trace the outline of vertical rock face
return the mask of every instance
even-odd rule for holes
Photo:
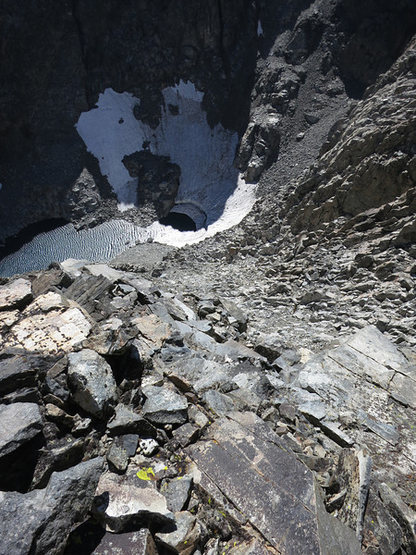
[[[108,184],[98,171],[96,161],[90,157],[74,127],[81,113],[94,107],[100,93],[110,86],[120,92],[129,91],[142,100],[136,116],[152,126],[158,125],[161,106],[161,89],[182,81],[192,80],[200,90],[207,92],[205,103],[211,124],[221,121],[226,128],[241,129],[248,109],[249,89],[256,56],[256,21],[254,5],[247,0],[204,2],[129,0],[122,5],[114,0],[83,2],[66,0],[61,4],[48,0],[40,6],[10,4],[0,7],[2,61],[1,107],[0,128],[1,237],[9,236],[25,225],[51,217],[80,218],[79,208],[72,201],[78,196],[79,180],[86,170],[94,178],[82,181],[96,203],[98,186],[100,201],[113,196]],[[91,203],[83,199],[87,212],[91,210]],[[40,32],[47,27],[48,33]]]

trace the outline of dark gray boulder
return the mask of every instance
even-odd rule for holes
[[[53,473],[46,489],[32,491],[26,494],[11,492],[0,492],[0,553],[39,554],[56,554],[61,553],[73,525],[83,520],[89,511],[95,490],[102,468],[102,458],[95,458],[65,471]]]

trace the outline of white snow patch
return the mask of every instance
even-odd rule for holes
[[[162,90],[164,102],[160,125],[155,129],[136,119],[133,112],[135,106],[141,101],[130,93],[118,93],[108,88],[99,97],[96,108],[81,114],[76,127],[88,149],[98,160],[101,172],[107,177],[117,196],[120,210],[125,210],[134,206],[137,200],[138,179],[132,179],[122,161],[125,156],[144,149],[144,142],[153,154],[167,156],[181,168],[180,184],[176,200],[179,212],[181,204],[189,203],[199,207],[207,214],[206,224],[209,229],[200,229],[195,232],[181,232],[155,222],[143,231],[143,241],[152,236],[156,241],[178,246],[198,242],[238,223],[251,209],[255,201],[255,186],[244,182],[233,163],[238,142],[238,134],[225,129],[219,124],[211,128],[202,109],[203,93],[197,90],[191,82],[180,81],[179,85]]]

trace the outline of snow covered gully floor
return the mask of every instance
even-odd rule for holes
[[[178,85],[162,90],[164,102],[160,124],[154,129],[136,118],[134,114],[135,105],[140,105],[140,100],[128,92],[118,93],[108,88],[99,97],[96,108],[81,114],[76,127],[87,148],[98,160],[101,171],[107,178],[118,198],[120,211],[136,206],[138,179],[130,176],[122,161],[124,156],[146,149],[156,155],[167,156],[181,168],[180,186],[173,211],[186,214],[195,221],[198,232],[181,232],[156,224],[146,228],[149,237],[161,242],[177,246],[197,242],[237,223],[251,210],[255,200],[255,186],[244,182],[233,164],[238,140],[237,133],[226,130],[218,123],[213,129],[208,124],[202,105],[203,93],[197,90],[192,83],[180,81]]]
[[[178,247],[199,242],[239,223],[254,205],[256,185],[246,183],[233,164],[238,138],[237,134],[225,129],[219,123],[212,129],[208,124],[202,105],[203,93],[197,90],[192,83],[181,81],[177,86],[165,88],[162,92],[164,101],[160,125],[154,129],[136,118],[133,111],[141,101],[128,92],[118,93],[108,88],[99,97],[96,107],[80,115],[76,127],[88,150],[97,158],[102,174],[106,176],[118,199],[120,212],[136,206],[138,180],[130,176],[122,161],[124,156],[146,149],[156,155],[167,156],[181,168],[181,178],[175,205],[170,212],[187,215],[195,222],[196,231],[184,231],[156,222],[147,227],[139,227],[122,220],[113,220],[94,228],[77,232],[71,224],[37,236],[18,251],[0,260],[0,275],[7,276],[17,273],[44,268],[54,261],[61,261],[67,258],[87,259],[93,261],[108,260],[136,243],[143,243],[150,239],[162,243]]]

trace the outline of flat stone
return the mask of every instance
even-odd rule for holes
[[[68,354],[68,379],[73,389],[73,399],[81,408],[94,417],[103,418],[117,398],[116,383],[114,379],[110,365],[99,355],[96,352],[89,349],[84,349],[81,351]]]
[[[9,405],[0,405],[0,458],[14,451],[22,445],[36,436],[42,431],[42,420],[38,405],[33,403],[16,403]]]
[[[30,302],[33,298],[31,286],[31,281],[22,278],[18,278],[12,282],[5,285],[0,286],[0,310],[11,310],[18,307],[20,309]]]
[[[90,322],[78,307],[72,306],[68,308],[63,307],[46,312],[30,314],[31,305],[24,311],[24,318],[13,326],[0,344],[4,347],[18,347],[30,352],[41,352],[44,354],[55,354],[59,352],[68,352],[72,350],[74,346],[82,342],[88,335],[92,326]]]
[[[113,419],[109,422],[107,426],[110,432],[114,435],[130,433],[138,435],[143,438],[149,437],[151,438],[155,438],[157,434],[156,428],[141,416],[125,405],[121,404],[118,404],[115,409],[115,414]]]
[[[368,416],[364,411],[360,410],[357,415],[358,421],[363,425],[374,433],[378,435],[393,445],[396,445],[399,441],[400,435],[397,429],[394,425],[384,423],[380,421],[377,421]]]
[[[109,281],[114,282],[122,278],[123,277],[123,273],[105,264],[89,264],[84,267],[91,275],[96,276],[101,276],[107,278]]]
[[[348,345],[357,351],[374,360],[383,366],[399,371],[401,367],[408,364],[404,356],[390,340],[386,337],[374,326],[367,326],[348,340]]]
[[[46,488],[35,490],[25,494],[13,492],[0,492],[0,553],[17,553],[21,555],[36,553],[62,553],[68,536],[75,522],[82,521],[88,514],[103,463],[102,458],[95,458],[64,471],[53,473]]]
[[[174,515],[168,510],[165,497],[157,491],[152,481],[141,480],[135,473],[129,473],[121,476],[107,471],[102,475],[98,484],[94,506],[95,516],[105,524],[106,530],[117,533],[123,532],[133,521],[137,525],[138,521],[144,525],[148,522],[161,525],[174,522]]]
[[[161,493],[166,497],[168,509],[175,513],[184,509],[189,499],[192,486],[192,476],[181,476],[170,480],[168,480],[163,483],[161,489]]]
[[[157,555],[157,550],[151,534],[148,529],[143,528],[137,531],[119,534],[115,534],[107,532],[103,537],[99,544],[92,553],[92,555]]]
[[[325,418],[327,413],[325,405],[323,403],[315,402],[307,402],[309,403],[304,403],[299,406],[299,411],[303,414],[314,423],[318,422]]]
[[[240,512],[247,515],[250,522],[274,548],[285,553],[337,554],[341,555],[361,553],[361,549],[353,531],[327,513],[324,508],[320,490],[315,483],[312,472],[285,449],[279,438],[262,420],[252,413],[234,413],[229,417],[220,419],[209,428],[209,440],[188,447],[186,451],[201,473],[209,476]],[[198,474],[194,474],[194,481],[198,480]]]
[[[186,398],[165,387],[150,386],[142,389],[147,398],[142,410],[142,415],[156,425],[173,424],[184,424],[187,420],[187,410],[188,404]]]

